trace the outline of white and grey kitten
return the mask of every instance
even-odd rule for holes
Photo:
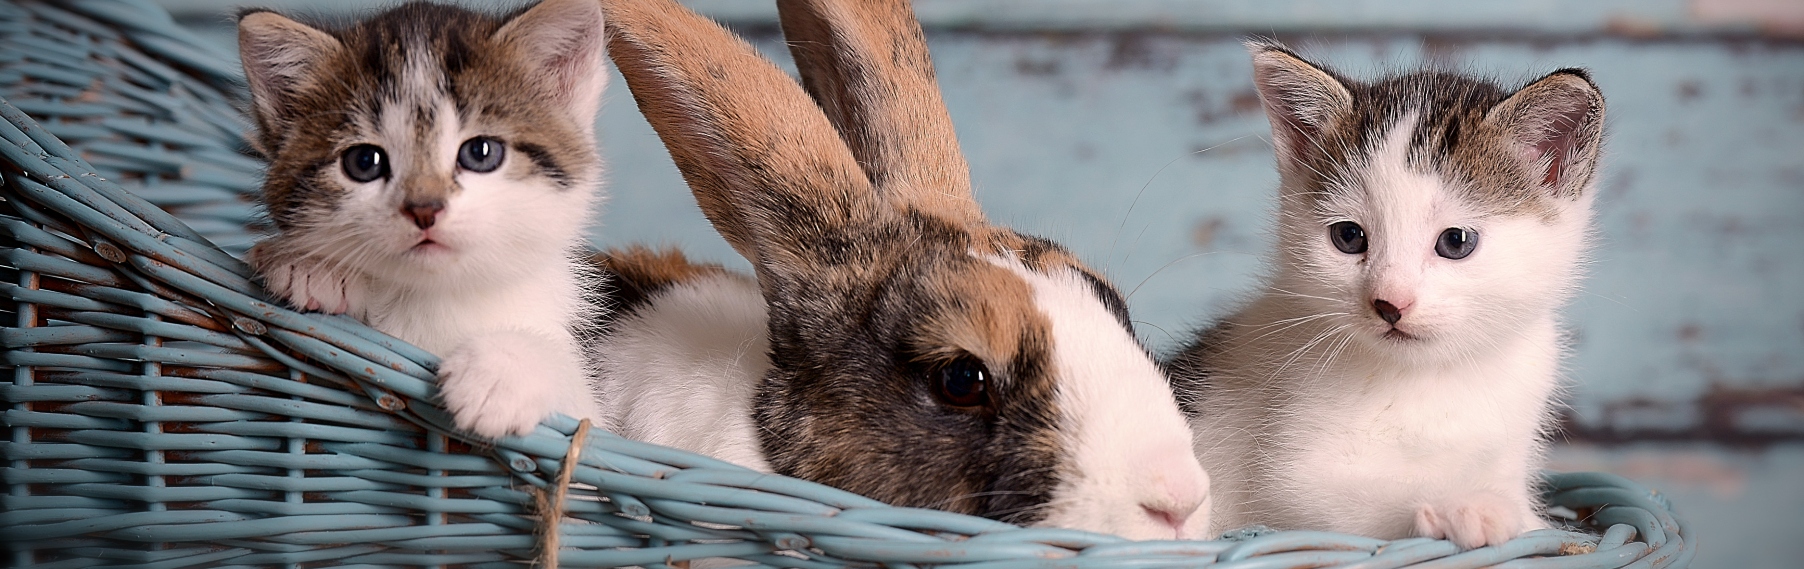
[[[272,292],[300,308],[355,315],[374,327],[443,357],[440,392],[458,427],[489,437],[526,433],[554,411],[580,417],[596,415],[597,403],[580,336],[599,309],[585,296],[595,273],[581,260],[586,225],[600,199],[601,164],[592,131],[606,79],[602,12],[593,0],[550,0],[511,15],[497,17],[430,3],[408,3],[347,27],[322,30],[267,11],[247,11],[239,21],[240,49],[253,99],[259,146],[271,161],[261,197],[277,233],[253,247],[250,258]]]
[[[1543,525],[1535,487],[1559,386],[1563,346],[1557,310],[1576,290],[1588,239],[1605,101],[1583,70],[1561,69],[1512,92],[1464,75],[1431,71],[1398,76],[1368,84],[1349,81],[1272,43],[1253,43],[1254,79],[1271,123],[1281,177],[1278,239],[1267,287],[1247,305],[1198,337],[1169,366],[1193,425],[1199,458],[1212,476],[1217,530],[1261,523],[1279,528],[1341,531],[1383,538],[1418,536],[1450,539],[1465,548],[1499,543]]]

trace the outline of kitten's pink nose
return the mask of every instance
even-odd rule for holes
[[[1383,299],[1377,299],[1373,301],[1373,308],[1381,318],[1389,324],[1394,325],[1401,320],[1405,312],[1412,303],[1406,302],[1399,306]]]
[[[403,214],[410,218],[419,229],[427,229],[433,226],[439,213],[445,209],[445,203],[440,199],[420,202],[407,202],[402,209]]]

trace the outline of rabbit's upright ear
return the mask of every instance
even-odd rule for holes
[[[881,195],[893,206],[910,207],[966,225],[982,224],[983,214],[972,196],[969,169],[959,147],[954,129],[941,97],[925,39],[908,0],[778,0],[781,27],[805,87],[833,123]]]
[[[709,220],[728,241],[763,273],[769,266],[808,266],[804,253],[824,241],[843,241],[844,228],[868,226],[884,209],[859,164],[822,113],[795,81],[730,32],[670,0],[604,0],[602,4],[609,35],[609,54],[619,68],[642,113],[658,133]]]

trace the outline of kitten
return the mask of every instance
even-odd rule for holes
[[[1169,364],[1192,421],[1199,458],[1212,476],[1219,530],[1257,523],[1281,528],[1338,531],[1389,539],[1414,535],[1448,539],[1466,548],[1498,543],[1542,526],[1534,485],[1546,443],[1563,350],[1557,310],[1576,288],[1587,240],[1605,102],[1584,71],[1558,70],[1512,93],[1468,76],[1426,71],[1365,84],[1347,80],[1272,43],[1252,43],[1256,85],[1271,123],[1281,177],[1278,240],[1269,286],[1246,306],[1200,335]]]
[[[602,13],[593,0],[549,0],[508,17],[497,17],[430,3],[408,3],[347,27],[319,29],[267,11],[248,11],[239,21],[240,49],[251,91],[259,148],[271,160],[261,197],[277,233],[254,246],[249,258],[273,293],[302,309],[352,314],[380,330],[442,356],[440,392],[458,427],[486,437],[528,433],[553,411],[580,417],[596,415],[597,404],[580,338],[599,310],[585,295],[595,276],[582,257],[585,227],[600,199],[600,164],[593,129],[606,79]]]

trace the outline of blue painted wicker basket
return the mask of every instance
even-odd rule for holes
[[[246,126],[235,110],[237,66],[145,0],[0,3],[0,200],[0,296],[5,298],[3,413],[0,537],[8,564],[21,567],[424,566],[519,566],[554,550],[563,566],[678,565],[703,557],[735,557],[760,566],[1157,567],[1169,566],[1250,567],[1685,567],[1694,549],[1663,499],[1626,480],[1605,474],[1550,474],[1546,498],[1576,518],[1563,529],[1535,532],[1501,546],[1460,553],[1451,543],[1422,539],[1392,541],[1310,532],[1241,532],[1210,542],[1134,542],[1083,532],[1031,529],[942,512],[897,508],[819,485],[749,471],[711,459],[635,442],[555,417],[529,436],[473,446],[454,434],[433,399],[433,356],[346,319],[296,313],[268,300],[233,254],[248,246],[259,162],[244,151]]]

